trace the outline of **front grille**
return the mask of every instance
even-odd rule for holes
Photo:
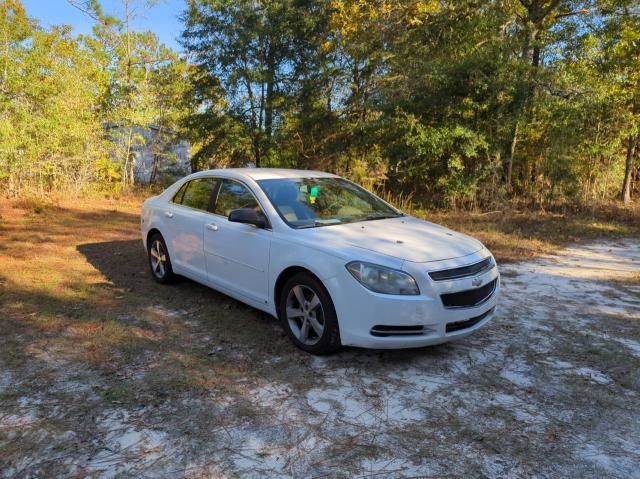
[[[398,326],[380,325],[376,325],[370,331],[371,335],[378,337],[403,336],[422,335],[424,332],[424,326],[420,325],[410,326]]]
[[[432,280],[439,281],[458,279],[475,275],[491,267],[493,262],[491,257],[488,257],[481,261],[467,266],[444,270],[431,272],[429,274]]]
[[[479,323],[494,311],[494,308],[491,309],[480,315],[467,320],[448,323],[446,326],[446,332],[448,333],[457,331],[469,328]]]
[[[451,309],[460,308],[465,308],[477,306],[483,303],[489,299],[495,290],[498,279],[497,278],[492,281],[479,288],[475,289],[452,293],[442,294],[441,299],[445,308]]]

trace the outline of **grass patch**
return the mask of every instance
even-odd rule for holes
[[[14,208],[22,209],[34,214],[40,215],[43,214],[49,210],[55,205],[55,201],[49,198],[36,196],[28,196],[15,201],[13,204]]]
[[[640,273],[633,273],[624,277],[613,279],[608,281],[614,285],[622,287],[629,286],[640,285]]]
[[[568,244],[602,238],[611,238],[636,237],[640,236],[640,212],[636,210],[617,210],[603,209],[584,212],[555,213],[551,212],[512,212],[508,211],[483,213],[432,211],[421,211],[414,213],[418,216],[473,236],[482,241],[493,253],[500,262],[512,262],[546,254],[552,254]]]

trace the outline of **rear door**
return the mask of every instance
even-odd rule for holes
[[[266,304],[268,300],[268,285],[267,274],[272,232],[270,228],[264,229],[245,224],[231,222],[227,219],[231,210],[238,208],[255,208],[258,213],[264,215],[263,210],[249,188],[239,181],[221,178],[215,203],[214,216],[205,226],[204,247],[208,273],[210,281],[262,304]]]
[[[214,178],[199,178],[187,182],[174,197],[169,211],[166,215],[165,224],[170,225],[164,238],[168,243],[172,263],[177,272],[196,280],[206,282],[207,278],[206,263],[204,255],[204,232],[205,224],[212,218],[213,195],[219,182]]]

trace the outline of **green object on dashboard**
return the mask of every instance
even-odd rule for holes
[[[315,185],[310,187],[310,191],[309,193],[310,197],[315,198],[317,197],[319,193],[319,189],[320,189],[318,185]]]

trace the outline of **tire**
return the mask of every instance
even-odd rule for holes
[[[155,232],[149,239],[147,243],[148,261],[151,275],[156,282],[163,284],[168,284],[174,281],[175,275],[172,269],[170,258],[166,244],[161,234]]]
[[[341,344],[337,317],[333,303],[324,285],[313,275],[303,272],[295,275],[286,281],[281,292],[278,305],[279,318],[291,341],[299,348],[311,354],[324,355],[333,353],[340,349]]]

